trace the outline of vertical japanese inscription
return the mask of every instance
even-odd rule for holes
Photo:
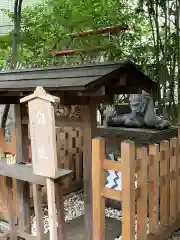
[[[45,101],[41,99],[36,99],[30,102],[29,103],[29,109],[30,127],[32,150],[33,169],[35,174],[42,175],[48,177],[52,177],[55,175],[56,163],[56,159],[57,157],[55,153],[54,138],[55,136],[54,131],[55,125],[53,113],[51,103],[47,101]]]

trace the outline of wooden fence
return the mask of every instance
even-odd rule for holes
[[[67,127],[62,128],[58,127],[57,129],[56,127],[57,145],[58,167],[73,170],[73,175],[64,180],[63,185],[63,194],[67,194],[82,187],[83,183],[83,148],[82,150],[83,142],[83,132],[81,128],[77,128]],[[2,129],[0,129],[0,154],[4,153],[6,157],[9,155],[16,153],[16,137],[14,132],[12,132],[12,138],[10,143],[6,142],[4,138]],[[0,219],[4,219],[7,220],[7,207],[5,199],[4,188],[4,177],[0,176],[0,202],[1,206],[0,211]],[[16,197],[16,182],[14,179],[13,189],[14,195],[14,200]],[[46,202],[46,189],[42,191],[43,198],[43,202]],[[29,141],[29,159],[31,163],[31,145]]]
[[[69,193],[81,187],[82,187],[83,183],[83,131],[81,128],[77,127],[73,128],[74,127],[64,127],[62,128],[58,127],[57,129],[56,127],[57,145],[57,150],[58,162],[59,166],[58,167],[65,169],[69,169],[73,171],[73,175],[66,180],[64,180],[64,191],[65,193]]]
[[[13,132],[11,142],[6,142],[4,138],[2,129],[0,129],[0,158],[3,158],[8,156],[8,154],[14,154],[15,152],[16,144],[16,140],[15,135]],[[0,212],[0,219],[8,220],[7,219],[7,204],[5,192],[4,179],[4,177],[2,176],[0,176],[0,207],[1,205]],[[14,183],[13,194],[14,199],[16,198],[15,195],[16,189]]]
[[[93,198],[93,240],[104,240],[105,202],[105,198],[122,201],[122,240],[147,240],[164,239],[180,226],[179,211],[180,213],[180,166],[179,143],[177,138],[170,139],[170,141],[163,141],[159,144],[155,144],[140,148],[136,148],[134,142],[126,141],[121,144],[121,157],[119,161],[106,160],[105,155],[105,140],[101,138],[96,138],[92,140],[92,164]],[[122,180],[122,191],[105,188],[104,171],[111,170],[121,172]]]

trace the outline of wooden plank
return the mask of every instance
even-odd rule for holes
[[[156,232],[158,228],[159,222],[159,163],[160,159],[159,146],[158,144],[154,144],[149,146],[149,153],[151,157],[152,155],[152,161],[149,167],[149,180],[152,184],[151,192],[150,190],[149,192],[149,231],[152,233]]]
[[[17,180],[16,188],[17,190],[17,196],[19,215],[19,219],[18,217],[19,223],[21,228],[28,233],[32,232],[31,231],[30,214],[30,189],[29,184],[19,180]],[[29,157],[28,151],[26,146],[28,138],[28,126],[22,126],[21,119],[21,109],[20,104],[16,104],[15,106],[14,104],[15,116],[15,122],[16,142],[16,161],[17,163],[22,162],[27,162]],[[16,176],[12,176],[15,177],[16,179]]]
[[[56,136],[57,142],[56,140],[57,144],[57,154],[58,166],[59,168],[63,168],[64,166],[63,161],[64,163],[64,153],[62,156],[61,152],[63,151],[64,147],[64,138],[61,137],[62,133],[60,131],[61,129],[57,127],[56,128]]]
[[[15,218],[16,220],[15,215],[16,217],[15,212],[15,206],[13,202],[13,198],[12,185],[13,187],[12,183],[12,179],[7,177],[3,180],[5,181],[6,195],[7,203],[8,215],[8,219],[10,231],[10,239],[12,240],[16,240],[17,238],[16,232],[15,229]]]
[[[91,173],[92,165],[92,138],[93,138],[95,134],[96,124],[96,105],[91,101],[90,105],[82,107],[83,128],[83,168],[84,188],[84,208],[85,213],[84,216],[85,224],[85,228],[87,239],[88,240],[92,240],[92,231],[93,226],[92,219],[93,219],[92,214],[92,171]]]
[[[68,126],[64,127],[64,147],[63,151],[64,157],[63,155],[64,159],[64,167],[65,169],[69,169],[69,153],[71,150],[69,148],[69,132],[67,131],[67,127]],[[68,189],[69,187],[70,182],[69,179],[64,179],[63,183],[65,188]]]
[[[44,223],[43,218],[42,203],[41,190],[41,186],[34,184],[33,185],[33,193],[34,207],[36,219],[36,226],[37,240],[44,240]]]
[[[5,190],[6,192],[5,186],[4,177],[0,176],[0,207],[1,205],[0,210],[0,218],[5,220],[9,220],[8,219],[7,204]]]
[[[104,240],[105,234],[105,202],[104,198],[101,194],[105,184],[104,179],[104,175],[103,164],[105,153],[105,143],[103,139],[99,138],[94,138],[92,141],[92,176],[93,196],[93,240]]]
[[[164,184],[160,186],[160,224],[164,226],[168,226],[169,224],[170,203],[170,187],[168,179],[169,175],[169,165],[170,163],[169,158],[170,154],[169,147],[169,142],[167,141],[165,141],[160,143],[160,150],[162,154],[161,153],[160,166],[160,176],[166,176],[166,180]]]
[[[58,239],[61,240],[59,239],[65,240],[67,239],[65,226],[65,222],[64,207],[63,192],[62,185],[62,181],[60,181],[55,184],[56,201],[57,216],[58,230]]]
[[[47,187],[47,193],[48,207],[49,225],[49,240],[58,240],[57,223],[56,205],[55,202],[55,183],[53,179],[49,178],[46,179]]]
[[[172,151],[171,150],[170,163],[170,173],[175,172],[174,176],[175,178],[170,181],[170,223],[174,223],[172,222],[176,221],[177,213],[177,205],[178,207],[177,198],[177,194],[178,186],[177,184],[178,172],[175,170],[178,169],[177,165],[178,144],[178,139],[171,139],[170,142],[170,147]]]
[[[147,172],[148,168],[147,170],[148,163],[147,165],[148,160],[147,149],[145,148],[138,148],[136,153],[136,157],[141,160],[139,161],[141,162],[139,171],[137,173],[137,187],[141,188],[140,189],[140,196],[137,200],[137,239],[140,240],[146,240],[147,238]],[[124,201],[126,201],[125,198]]]
[[[180,147],[180,124],[178,127],[178,148],[177,163],[177,173],[178,171],[177,176],[178,174],[177,179],[177,186],[180,186],[180,149],[179,151]],[[178,190],[177,193],[177,200],[178,204],[177,209],[177,213],[180,214],[180,188],[176,189]]]
[[[78,133],[78,137],[76,139],[76,148],[79,150],[77,154],[76,155],[76,181],[78,182],[82,182],[82,177],[83,175],[82,170],[83,164],[82,160],[83,162],[82,148],[83,144],[82,139],[82,135],[83,133],[81,128],[77,128]]]
[[[18,179],[18,188],[21,188],[22,190],[17,192],[17,197],[19,205],[18,204],[19,216],[19,221],[18,221],[20,226],[22,230],[28,233],[31,233],[31,215],[30,208],[31,210],[30,203],[30,186],[28,182],[19,181]]]
[[[103,165],[104,170],[111,170],[119,172],[123,171],[122,170],[122,163],[120,161],[108,160],[105,159]]]
[[[104,189],[102,191],[102,195],[103,197],[119,201],[122,201],[122,192],[118,190],[111,189],[104,187]]]
[[[122,218],[122,239],[129,240],[134,240],[135,238],[135,146],[133,142],[127,141],[128,142],[123,142],[121,145],[121,155],[123,168],[122,175],[122,193],[123,197],[122,206],[122,213],[123,211]]]
[[[31,165],[19,164],[7,164],[6,160],[1,160],[0,163],[0,175],[4,176],[13,177],[20,180],[36,184],[41,185],[46,185],[46,181],[45,177],[33,174],[33,170]],[[56,179],[63,178],[68,175],[72,173],[73,172],[68,170],[62,169],[58,169],[56,175]]]
[[[15,177],[15,178],[20,180],[29,182],[41,185],[45,185],[45,178],[34,174],[33,173],[32,167],[28,165],[29,166],[22,164],[16,164],[8,165],[6,161],[7,160],[1,160],[0,163],[0,175],[5,176],[11,177]]]
[[[65,163],[65,169],[71,169],[76,170],[72,168],[73,166],[73,162],[72,164],[73,158],[73,142],[72,144],[73,132],[74,132],[70,127],[68,130],[68,136],[66,149],[68,154],[67,159],[67,161]],[[67,186],[70,187],[72,181],[72,177],[70,178],[69,178],[65,181],[67,181]]]
[[[16,104],[18,105],[14,105],[15,115],[15,127],[16,143],[16,160],[17,164],[19,162],[23,162],[24,158],[23,160],[23,147],[22,143],[23,139],[22,132],[21,115],[21,109],[20,104]]]

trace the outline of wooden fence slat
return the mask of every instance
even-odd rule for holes
[[[160,186],[160,224],[164,226],[168,226],[169,225],[169,221],[170,203],[170,186],[169,181],[165,181],[165,183]],[[170,154],[169,143],[168,141],[165,141],[160,143],[161,158],[160,161],[160,176],[167,176],[167,178],[169,177],[170,163],[169,158]]]
[[[71,149],[69,145],[69,136],[70,138],[69,134],[68,129],[66,126],[64,129],[65,133],[64,146],[64,157],[65,155],[64,162],[64,168],[66,169],[70,169],[70,161],[69,163],[70,159],[68,158],[72,157],[71,152],[70,154]],[[67,178],[63,180],[64,187],[67,189],[69,188],[70,180],[71,179]],[[72,176],[71,177],[72,179]]]
[[[16,240],[17,238],[16,232],[15,229],[15,207],[13,203],[13,199],[12,184],[12,179],[7,177],[4,178],[4,179],[6,191],[7,206],[8,214],[8,219],[10,231],[10,239],[12,240]]]
[[[122,193],[123,197],[122,206],[122,239],[129,240],[134,240],[135,238],[135,144],[130,141],[126,141],[121,144],[121,155],[123,168],[122,171]]]
[[[119,172],[123,171],[122,170],[122,165],[121,161],[107,160],[105,158],[103,165],[104,170],[111,170]]]
[[[138,150],[137,148],[137,153],[136,155],[139,160],[140,158],[140,162],[141,162],[139,171],[137,173],[137,187],[141,188],[140,189],[140,196],[137,200],[137,239],[140,240],[146,240],[147,238],[147,172],[148,160],[147,149],[145,148],[139,148]]]
[[[66,166],[67,169],[73,169],[73,172],[76,170],[74,169],[73,168],[73,156],[74,152],[73,143],[73,136],[75,131],[71,128],[68,128],[68,145],[66,149],[68,154],[68,160],[66,164],[67,164],[67,168]],[[71,176],[67,178],[68,189],[71,185],[72,179],[74,174],[71,175]]]
[[[92,140],[92,178],[93,198],[93,240],[104,240],[105,234],[104,226],[105,222],[105,202],[104,198],[101,194],[102,190],[104,187],[104,175],[103,164],[105,153],[105,143],[103,139],[99,138],[96,138]]]
[[[160,157],[159,146],[158,144],[154,144],[149,146],[149,154],[153,157],[152,160],[152,161],[149,167],[149,180],[152,184],[152,188],[150,192],[149,193],[149,231],[152,233],[156,232],[157,228],[159,224],[159,163]]]
[[[79,128],[77,128],[78,133],[78,137],[76,137],[76,148],[78,149],[78,153],[76,153],[76,164],[75,162],[76,168],[76,181],[79,182],[81,181],[82,177],[82,157],[81,150],[82,144],[83,144],[81,140],[82,138],[82,130]]]
[[[178,140],[176,139],[171,139],[170,142],[170,148],[174,151],[171,151],[170,162],[170,172],[176,171],[175,172],[175,177],[174,179],[170,181],[170,220],[172,224],[176,219],[177,215],[177,170],[176,172],[177,166],[176,167],[177,161],[177,148]]]
[[[122,201],[122,192],[118,190],[111,189],[104,187],[104,190],[103,188],[102,193],[103,197],[119,201]]]

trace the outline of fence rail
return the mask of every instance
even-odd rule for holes
[[[159,144],[155,144],[140,148],[136,148],[134,143],[130,141],[121,142],[121,159],[118,161],[107,160],[105,156],[105,140],[101,138],[96,138],[92,140],[92,161],[93,207],[93,240],[104,240],[105,202],[105,198],[122,201],[122,240],[139,240],[162,239],[172,232],[176,228],[180,226],[179,218],[180,206],[180,191],[178,187],[180,185],[179,142],[178,138],[173,138],[168,141],[163,141]],[[106,170],[112,170],[117,172],[121,172],[122,180],[122,191],[105,188],[105,180],[104,171]]]

